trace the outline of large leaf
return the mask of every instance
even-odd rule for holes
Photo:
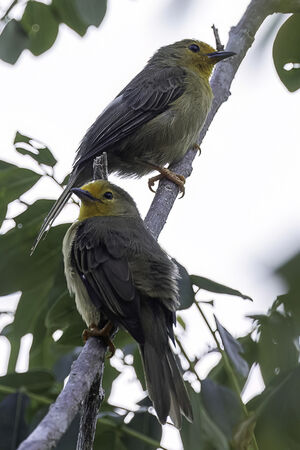
[[[180,310],[189,308],[193,303],[194,301],[194,297],[195,295],[192,286],[191,280],[189,275],[185,268],[174,259],[172,259],[175,264],[177,265],[179,272],[180,278],[178,282],[179,292],[180,306],[179,308]]]
[[[300,421],[300,366],[280,376],[274,377],[272,381],[263,393],[250,401],[247,409],[255,409],[258,415],[257,423],[255,432],[258,442],[259,449],[285,450],[298,450],[300,447],[300,429],[299,425]]]
[[[106,0],[76,0],[75,2],[77,10],[80,15],[82,20],[88,25],[99,26],[105,16],[107,4]]]
[[[281,80],[289,91],[293,92],[300,88],[300,51],[299,40],[300,18],[300,13],[290,16],[281,27],[278,32],[273,45],[273,58],[276,70]]]
[[[47,146],[40,142],[35,140],[31,137],[25,136],[17,132],[15,137],[14,144],[16,149],[20,154],[29,156],[40,164],[49,165],[47,166],[53,167],[57,162],[57,161]]]
[[[193,389],[189,388],[189,396],[191,401],[193,412],[194,420],[193,424],[184,419],[182,424],[181,435],[184,449],[189,450],[229,450],[229,444],[224,434],[209,416],[206,412],[200,395],[194,392]]]
[[[266,384],[276,375],[297,366],[299,355],[295,342],[297,338],[291,317],[283,315],[277,311],[273,311],[270,316],[262,316],[258,319],[260,334],[258,345],[258,360],[263,378]]]
[[[240,342],[233,338],[233,337],[220,323],[215,316],[216,325],[224,346],[225,351],[233,364],[237,372],[241,375],[246,378],[249,372],[249,367],[245,359],[240,355],[244,353],[243,347]]]
[[[216,424],[229,440],[231,440],[235,428],[241,420],[243,416],[242,409],[237,394],[227,387],[216,384],[215,382],[209,379],[204,379],[201,384],[201,393],[206,410],[211,419]]]
[[[142,412],[137,411],[132,419],[127,426],[129,429],[142,434],[155,441],[159,443],[161,439],[162,432],[162,428],[158,421],[156,417],[146,411],[147,412],[141,411]],[[132,449],[145,450],[156,449],[158,445],[152,445],[148,442],[140,440],[133,436],[128,434],[123,434],[122,440],[126,447],[126,449]]]
[[[15,64],[23,50],[27,48],[29,44],[29,38],[20,25],[15,19],[13,19],[7,23],[2,32],[0,36],[0,59],[6,62],[11,64]]]
[[[45,392],[50,390],[54,384],[55,380],[52,373],[48,371],[33,370],[22,373],[11,373],[4,376],[0,377],[0,383],[1,385],[17,389],[24,388],[30,392],[35,393],[45,394]]]
[[[6,215],[7,205],[14,200],[18,199],[20,196],[26,192],[40,179],[41,175],[40,175],[33,171],[28,169],[24,169],[0,160],[0,226]]]
[[[59,23],[54,15],[50,6],[40,2],[30,0],[27,4],[22,18],[20,22],[27,34],[29,38],[29,42],[28,49],[36,56],[40,55],[51,47],[54,43],[57,36]]]
[[[14,450],[26,437],[28,433],[28,427],[25,421],[25,414],[26,408],[29,402],[29,398],[23,393],[14,393],[6,396],[0,403],[0,426],[1,446],[1,450]]]
[[[201,289],[207,290],[208,291],[222,294],[226,294],[236,296],[238,296],[244,299],[250,300],[252,301],[251,297],[248,296],[243,294],[239,291],[226,286],[211,280],[204,277],[199,276],[195,275],[191,275],[191,281],[193,285],[195,285]]]
[[[44,283],[56,273],[57,267],[62,258],[61,253],[61,245],[63,237],[69,225],[60,225],[51,229],[44,241],[40,245],[36,252],[30,257],[30,250],[40,226],[42,220],[45,214],[49,209],[53,202],[45,200],[38,200],[24,212],[15,218],[17,226],[9,231],[4,235],[0,236],[0,253],[7,256],[0,259],[0,295],[6,295],[19,290],[31,289]]]
[[[69,26],[69,27],[75,31],[81,36],[85,34],[89,25],[83,18],[78,10],[77,5],[77,0],[53,0],[51,5],[56,14],[62,22]]]

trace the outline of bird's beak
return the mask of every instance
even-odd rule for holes
[[[217,52],[207,53],[206,56],[208,56],[210,60],[211,59],[213,63],[216,63],[222,60],[235,55],[237,54],[235,52],[223,51],[215,51]]]
[[[71,191],[73,193],[82,201],[96,201],[99,200],[95,198],[89,191],[79,188],[72,188]]]

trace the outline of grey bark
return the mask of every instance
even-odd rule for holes
[[[77,361],[73,364],[68,382],[56,401],[50,408],[48,413],[27,439],[19,446],[19,450],[44,450],[53,448],[67,429],[78,411],[82,403],[88,394],[97,374],[102,378],[106,347],[99,341],[94,338],[90,338],[84,347]],[[233,51],[238,54],[229,60],[223,62],[217,66],[211,80],[211,84],[214,95],[212,107],[205,124],[199,135],[198,144],[200,145],[214,117],[222,103],[226,101],[230,94],[230,87],[238,68],[252,44],[256,33],[260,26],[267,16],[276,12],[300,12],[300,0],[252,0],[238,24],[231,29],[226,47],[226,51]],[[145,219],[145,224],[156,239],[164,226],[178,194],[178,187],[166,180],[161,180],[151,206]],[[196,154],[196,150],[190,149],[181,161],[171,167],[172,170],[187,177],[192,173],[192,164]]]

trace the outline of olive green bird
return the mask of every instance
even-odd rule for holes
[[[173,326],[176,320],[175,312],[179,305],[178,284],[178,269],[145,227],[133,200],[124,190],[104,180],[99,180],[71,190],[81,199],[81,206],[78,220],[68,229],[63,242],[63,250],[66,279],[70,293],[75,294],[76,307],[89,328],[84,334],[91,336],[109,336],[110,330],[120,326],[129,332],[139,345],[144,368],[147,389],[160,422],[164,425],[169,415],[176,427],[181,428],[182,415],[192,421],[192,411],[190,401],[179,369],[169,344],[169,338],[174,342]],[[102,324],[106,322],[105,326],[99,331],[100,319]]]
[[[170,178],[182,187],[184,180],[169,173],[163,166],[179,161],[191,146],[196,144],[198,134],[204,123],[211,105],[213,95],[208,81],[214,65],[219,61],[235,54],[233,52],[217,51],[207,44],[196,40],[186,39],[161,48],[154,54],[145,67],[118,95],[106,108],[89,129],[79,146],[67,186],[46,217],[32,250],[33,251],[45,232],[51,225],[71,195],[71,189],[92,180],[94,158],[107,151],[109,172],[114,172],[121,176],[141,177],[155,170]]]

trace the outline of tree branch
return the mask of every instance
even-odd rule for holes
[[[98,372],[102,377],[106,346],[92,337],[85,345],[78,359],[72,366],[68,382],[47,414],[30,436],[19,446],[19,450],[41,450],[53,448],[67,429],[78,411],[81,404],[88,394]],[[287,3],[291,11],[298,10],[300,0],[252,0],[238,24],[230,30],[226,51],[233,51],[238,54],[229,60],[223,62],[216,67],[211,82],[214,98],[211,110],[204,126],[199,135],[198,144],[201,143],[214,117],[222,103],[226,101],[230,94],[230,87],[238,68],[254,40],[255,35],[260,26],[267,16],[276,12],[287,12]],[[145,220],[146,225],[155,238],[159,236],[178,194],[178,187],[173,183],[163,179],[160,183]],[[195,150],[190,149],[181,161],[171,167],[172,170],[187,177],[191,174],[193,161],[196,155]]]
[[[86,397],[97,374],[102,377],[103,372],[106,347],[101,340],[94,338],[90,338],[86,343],[78,358],[72,365],[68,382],[57,398],[54,404],[50,407],[49,411],[32,433],[19,446],[18,450],[47,450],[53,448],[67,430],[75,416],[79,410],[81,404]]]

